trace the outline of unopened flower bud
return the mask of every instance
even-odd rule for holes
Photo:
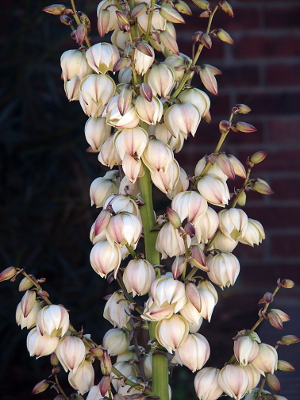
[[[76,30],[75,31],[75,36],[76,42],[80,47],[86,38],[87,36],[87,27],[83,24],[79,24]]]
[[[300,338],[296,337],[298,336],[292,335],[286,335],[281,338],[281,340],[282,344],[287,345],[294,344],[300,342]]]
[[[217,29],[212,32],[222,41],[232,45],[234,44],[234,42],[230,35],[224,30],[222,29]]]
[[[184,19],[183,18],[177,10],[171,7],[167,6],[161,6],[159,12],[160,14],[163,18],[172,23],[181,23],[181,24],[185,23]]]
[[[245,122],[240,121],[236,123],[235,122],[235,127],[238,131],[242,132],[247,133],[255,132],[257,129],[252,125]]]
[[[227,133],[229,130],[231,126],[231,122],[230,124],[229,121],[223,120],[219,123],[219,131],[222,133]]]
[[[90,348],[89,351],[89,352],[95,356],[95,357],[100,358],[103,356],[103,349],[99,347],[92,347],[94,348]]]
[[[295,284],[292,280],[288,279],[283,279],[280,284],[282,284],[280,285],[284,288],[292,288],[296,285]]]
[[[247,198],[245,191],[242,191],[239,195],[237,200],[237,204],[242,207],[245,206]]]
[[[249,161],[254,164],[257,164],[263,161],[267,155],[267,152],[265,151],[259,151],[255,153],[250,157]]]
[[[147,4],[145,3],[141,3],[132,9],[131,14],[130,13],[131,18],[136,18],[144,14],[145,14],[148,9]]]
[[[49,386],[49,382],[47,380],[43,380],[41,381],[35,385],[32,391],[32,394],[38,394],[44,392]]]
[[[262,194],[270,195],[274,193],[273,191],[267,182],[259,178],[255,179],[252,185],[252,190]]]
[[[278,362],[277,369],[282,371],[291,372],[295,371],[295,369],[289,362],[281,360],[278,360]]]
[[[116,13],[118,24],[120,29],[123,30],[128,30],[130,28],[130,24],[128,19],[125,14],[125,12],[122,12],[118,10],[117,9]]]
[[[233,18],[234,16],[233,10],[231,5],[226,1],[223,0],[219,2],[219,5],[223,11],[231,17]]]
[[[53,367],[54,365],[54,367],[59,365],[59,361],[55,352],[53,352],[50,357],[50,362]]]
[[[178,214],[172,209],[168,207],[167,210],[167,215],[169,220],[175,229],[177,229],[181,227],[181,220]]]
[[[180,12],[181,14],[192,15],[192,12],[188,5],[183,1],[181,0],[177,0],[177,3],[176,1],[175,6],[176,10]]]
[[[209,1],[203,0],[192,0],[193,2],[194,3],[200,8],[204,10],[205,10],[209,9],[210,5]]]
[[[290,318],[287,314],[280,310],[276,309],[272,309],[266,313],[269,321],[271,325],[278,329],[283,329],[283,322],[285,322],[290,320]]]
[[[160,31],[159,36],[160,40],[163,46],[171,53],[178,55],[180,54],[179,52],[178,45],[176,41],[172,35],[166,30],[165,30],[161,32]]]
[[[280,393],[280,384],[279,380],[276,375],[272,374],[267,374],[266,378],[268,385],[269,386],[271,390],[275,391],[276,393]]]
[[[190,259],[189,261],[191,265],[196,267],[204,271],[208,272],[210,270],[209,269],[206,262],[206,258],[202,249],[198,245],[194,245],[190,247]]]
[[[47,6],[42,9],[42,11],[43,11],[50,14],[55,15],[62,15],[65,10],[66,10],[66,6],[62,4],[52,4],[54,5]]]
[[[15,267],[8,267],[0,273],[0,282],[11,279],[12,278],[16,275],[17,271]]]
[[[251,108],[244,104],[238,104],[236,105],[237,111],[238,113],[243,114],[249,114],[247,113],[251,112]]]
[[[266,292],[263,297],[258,303],[259,304],[269,303],[273,302],[274,299],[272,293],[268,292]]]
[[[22,291],[24,291],[30,289],[33,285],[32,281],[26,277],[25,277],[20,281],[18,290],[21,292]],[[36,278],[32,275],[28,275],[33,279],[35,279]]]
[[[177,256],[174,261],[172,265],[172,274],[174,279],[177,279],[182,273],[186,268],[187,262],[186,264],[186,260],[184,256]]]

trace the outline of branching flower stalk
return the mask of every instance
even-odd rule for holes
[[[193,34],[191,57],[179,52],[174,24],[185,23],[182,15],[193,15],[189,5],[181,0],[172,1],[102,0],[97,7],[97,27],[100,38],[111,32],[111,43],[103,42],[91,44],[91,25],[88,17],[76,8],[75,1],[71,0],[71,10],[61,3],[45,7],[44,12],[58,16],[63,24],[70,26],[78,48],[64,52],[61,57],[62,76],[68,101],[78,101],[88,119],[85,126],[85,134],[89,147],[87,151],[98,154],[98,161],[109,169],[104,176],[93,180],[90,189],[91,203],[101,210],[91,229],[90,237],[93,245],[90,255],[91,266],[100,278],[117,281],[120,289],[107,297],[104,316],[113,326],[98,343],[82,330],[78,331],[70,324],[69,313],[62,305],[52,304],[49,294],[42,289],[43,279],[37,279],[21,269],[10,267],[1,272],[0,281],[9,280],[15,281],[18,275],[24,274],[18,290],[25,292],[17,308],[16,319],[21,328],[30,329],[27,339],[27,346],[30,356],[50,356],[54,380],[44,379],[35,386],[33,393],[41,393],[51,385],[58,393],[54,400],[83,399],[91,400],[135,398],[170,399],[169,370],[182,364],[196,374],[194,384],[198,400],[215,400],[225,395],[238,400],[244,397],[248,400],[279,400],[263,390],[265,383],[278,394],[280,385],[275,373],[277,369],[292,370],[290,363],[278,361],[277,346],[297,343],[299,339],[292,335],[283,336],[274,347],[260,341],[256,329],[264,319],[279,330],[289,318],[282,310],[268,308],[280,287],[292,288],[295,284],[287,279],[279,280],[273,294],[267,292],[259,303],[265,304],[252,328],[240,331],[234,338],[233,355],[223,368],[206,367],[210,354],[210,343],[200,332],[203,319],[210,321],[218,298],[217,286],[222,289],[234,285],[240,270],[240,264],[233,251],[239,243],[250,246],[259,245],[265,238],[264,228],[260,222],[248,217],[244,210],[249,190],[268,196],[274,192],[265,180],[249,177],[253,167],[264,160],[267,152],[259,151],[247,158],[247,172],[241,161],[222,149],[228,135],[249,134],[257,129],[253,126],[236,118],[251,111],[244,103],[233,106],[229,119],[219,123],[220,137],[213,152],[199,159],[192,176],[188,176],[175,158],[189,135],[195,136],[202,118],[210,123],[210,95],[217,95],[218,89],[216,76],[222,72],[209,64],[197,65],[204,46],[210,50],[215,38],[232,45],[234,40],[221,28],[212,28],[214,15],[220,11],[233,18],[233,9],[227,1],[222,0],[213,6],[206,0],[193,0],[207,24],[206,29]],[[153,199],[153,185],[171,201],[164,214],[157,216]],[[76,393],[71,394],[59,383],[58,374],[62,368],[68,373],[69,384]],[[244,180],[242,186],[231,194],[226,181],[238,176]],[[148,330],[148,343],[141,345],[138,341],[138,329]],[[100,362],[102,378],[95,382],[94,362]]]

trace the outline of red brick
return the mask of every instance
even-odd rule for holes
[[[277,256],[286,258],[286,259],[294,257],[300,257],[299,235],[289,235],[283,234],[281,235],[275,235],[270,238],[271,240],[272,257],[276,257]]]
[[[234,88],[251,86],[251,87],[259,85],[259,72],[257,66],[250,66],[246,65],[244,66],[233,66],[222,68],[222,76],[219,77],[220,87],[234,87]]]
[[[298,171],[300,170],[300,149],[292,149],[288,150],[279,148],[277,149],[270,149],[266,158],[255,168],[254,172],[256,177],[258,177],[260,173],[269,172],[275,173],[275,172]],[[238,150],[238,158],[242,161],[246,159],[248,155],[255,152],[249,148],[249,150]],[[265,148],[260,150],[266,150]]]
[[[247,287],[264,287],[267,285],[269,291],[275,290],[276,283],[278,278],[285,279],[291,279],[296,282],[299,282],[299,263],[286,260],[288,261],[283,262],[278,260],[262,259],[261,261],[248,259],[249,260],[241,261],[241,271],[238,279],[241,285],[245,285]]]
[[[277,115],[282,114],[299,114],[300,94],[300,88],[298,92],[293,92],[291,93],[281,90],[277,93],[256,93],[250,92],[238,95],[238,103],[243,103],[248,105],[252,110],[253,115],[268,114],[273,114]]]
[[[266,250],[267,246],[265,240],[263,243],[258,246],[254,246],[254,247],[246,245],[239,243],[237,247],[235,248],[233,252],[239,259],[242,258],[250,258],[254,260],[255,259],[261,259],[263,256]],[[252,218],[251,215],[248,214],[249,217]],[[247,209],[245,209],[246,214],[247,213]]]
[[[280,226],[281,229],[288,229],[298,227],[300,227],[300,214],[298,206],[280,207],[279,206],[262,204],[260,207],[245,206],[245,211],[250,218],[256,219],[260,221],[266,229],[276,229]],[[259,196],[259,194],[256,195]]]
[[[293,199],[299,200],[300,198],[300,178],[273,178],[271,183],[273,191],[275,192],[276,200],[295,200]]]
[[[235,44],[234,49],[235,58],[240,59],[266,58],[279,57],[288,57],[299,56],[300,40],[300,36],[291,34],[287,35],[283,34],[280,36],[272,37],[253,35],[246,35],[241,37],[237,40]]]
[[[289,6],[283,3],[281,7],[273,7],[275,6],[270,7],[266,6],[263,11],[263,19],[265,27],[270,28],[276,28],[276,29],[289,27],[289,29],[294,28],[299,28],[300,14],[300,9],[299,5],[291,5]]]
[[[263,125],[262,121],[258,121],[254,122],[248,119],[247,121],[256,127],[257,131],[250,133],[236,132],[238,133],[232,132],[230,132],[230,133],[226,139],[225,146],[226,148],[226,144],[232,145],[236,145],[245,144],[253,145],[255,144],[260,145],[264,142],[263,133],[264,128]],[[240,116],[234,120],[236,121],[241,120],[241,116]]]
[[[255,6],[249,7],[240,7],[236,6],[238,7],[233,7],[234,14],[234,18],[231,18],[223,13],[221,10],[216,13],[212,24],[212,28],[221,28],[227,30],[229,34],[233,30],[247,30],[252,29],[259,28],[260,24],[258,7],[257,9]]]
[[[268,135],[270,142],[274,142],[281,143],[284,141],[285,144],[289,143],[293,144],[300,143],[299,131],[300,129],[300,118],[294,119],[273,119],[268,122],[268,130],[269,134]]]
[[[266,67],[266,84],[272,86],[272,87],[277,86],[291,86],[300,85],[300,63],[292,63],[290,64],[280,64],[270,65]]]

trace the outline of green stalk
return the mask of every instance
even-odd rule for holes
[[[155,223],[152,194],[152,185],[148,168],[144,164],[145,175],[139,179],[142,197],[144,204],[140,209],[143,225],[145,248],[145,253],[146,259],[152,264],[157,266],[160,262],[160,253],[155,249],[155,245],[157,236],[157,232],[153,231]],[[168,392],[168,360],[164,353],[156,351],[155,344],[152,347],[152,368],[153,372],[152,381],[152,388],[153,394],[157,396],[162,400],[168,400],[169,397]],[[150,338],[156,340],[155,330],[157,322],[150,322],[149,327]]]

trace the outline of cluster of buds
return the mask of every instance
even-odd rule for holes
[[[224,394],[237,400],[246,395],[251,399],[262,375],[266,377],[271,388],[278,393],[278,382],[274,374],[279,366],[276,348],[261,342],[255,331],[242,331],[234,338],[233,357],[222,369],[204,366],[211,355],[208,340],[199,331],[204,319],[210,321],[219,297],[215,286],[223,289],[235,283],[240,271],[240,263],[232,252],[239,243],[250,246],[258,245],[266,238],[261,222],[249,218],[242,208],[246,202],[246,192],[251,190],[266,195],[273,193],[268,183],[261,179],[250,179],[251,169],[265,158],[266,152],[257,152],[247,159],[247,170],[236,157],[220,150],[227,134],[256,131],[253,126],[242,121],[232,122],[236,115],[250,113],[250,108],[242,103],[233,107],[228,121],[220,121],[219,128],[221,136],[214,152],[199,159],[190,178],[175,158],[189,136],[195,136],[202,119],[210,123],[210,98],[207,91],[216,96],[218,69],[210,65],[196,65],[203,47],[211,48],[214,38],[233,45],[232,37],[222,29],[211,29],[212,19],[218,8],[233,18],[233,9],[227,1],[221,0],[213,10],[208,1],[192,0],[201,10],[200,17],[209,19],[207,31],[194,33],[192,57],[179,52],[174,24],[185,23],[183,16],[193,14],[185,1],[124,1],[102,0],[97,7],[97,27],[100,38],[112,31],[111,43],[90,44],[90,21],[84,13],[69,9],[58,4],[44,8],[45,12],[59,16],[62,23],[69,25],[79,48],[66,51],[61,56],[62,77],[68,101],[77,101],[88,118],[85,127],[85,136],[89,145],[88,152],[97,153],[99,162],[110,170],[92,182],[90,188],[91,205],[101,209],[90,231],[91,248],[90,261],[93,271],[110,282],[116,278],[121,289],[106,297],[104,316],[113,326],[104,336],[101,346],[96,345],[89,336],[77,331],[70,325],[68,312],[63,306],[51,304],[45,292],[38,291],[44,300],[37,299],[36,280],[23,280],[21,286],[26,292],[17,308],[16,319],[18,324],[29,329],[27,344],[29,355],[39,357],[50,354],[55,375],[59,362],[68,375],[69,384],[78,392],[76,399],[88,391],[87,400],[118,399],[130,396],[143,397],[152,393],[151,388],[166,387],[154,395],[165,400],[167,385],[148,382],[158,378],[158,373],[152,375],[155,358],[163,353],[173,366],[180,364],[197,373],[194,382],[199,400],[215,400]],[[261,312],[259,321],[266,319],[279,330],[289,317],[279,309],[267,310],[270,298]],[[165,214],[156,216],[152,206],[152,184],[172,201]],[[137,344],[137,328],[149,325],[151,353]],[[95,386],[93,360],[99,359],[103,378]],[[241,188],[230,194],[228,182],[237,176],[243,179]],[[13,278],[18,272],[12,267],[0,273],[0,281]],[[170,273],[159,261],[174,257]],[[204,90],[191,86],[194,76],[199,75]],[[44,381],[35,388],[35,393],[43,391],[50,382]],[[294,343],[295,339],[286,337],[280,344]],[[278,286],[291,287],[286,279]],[[66,397],[63,391],[56,400]],[[156,52],[163,53],[156,61]],[[139,299],[148,294],[148,301]],[[140,250],[144,240],[145,253]],[[290,367],[282,362],[281,369]]]

